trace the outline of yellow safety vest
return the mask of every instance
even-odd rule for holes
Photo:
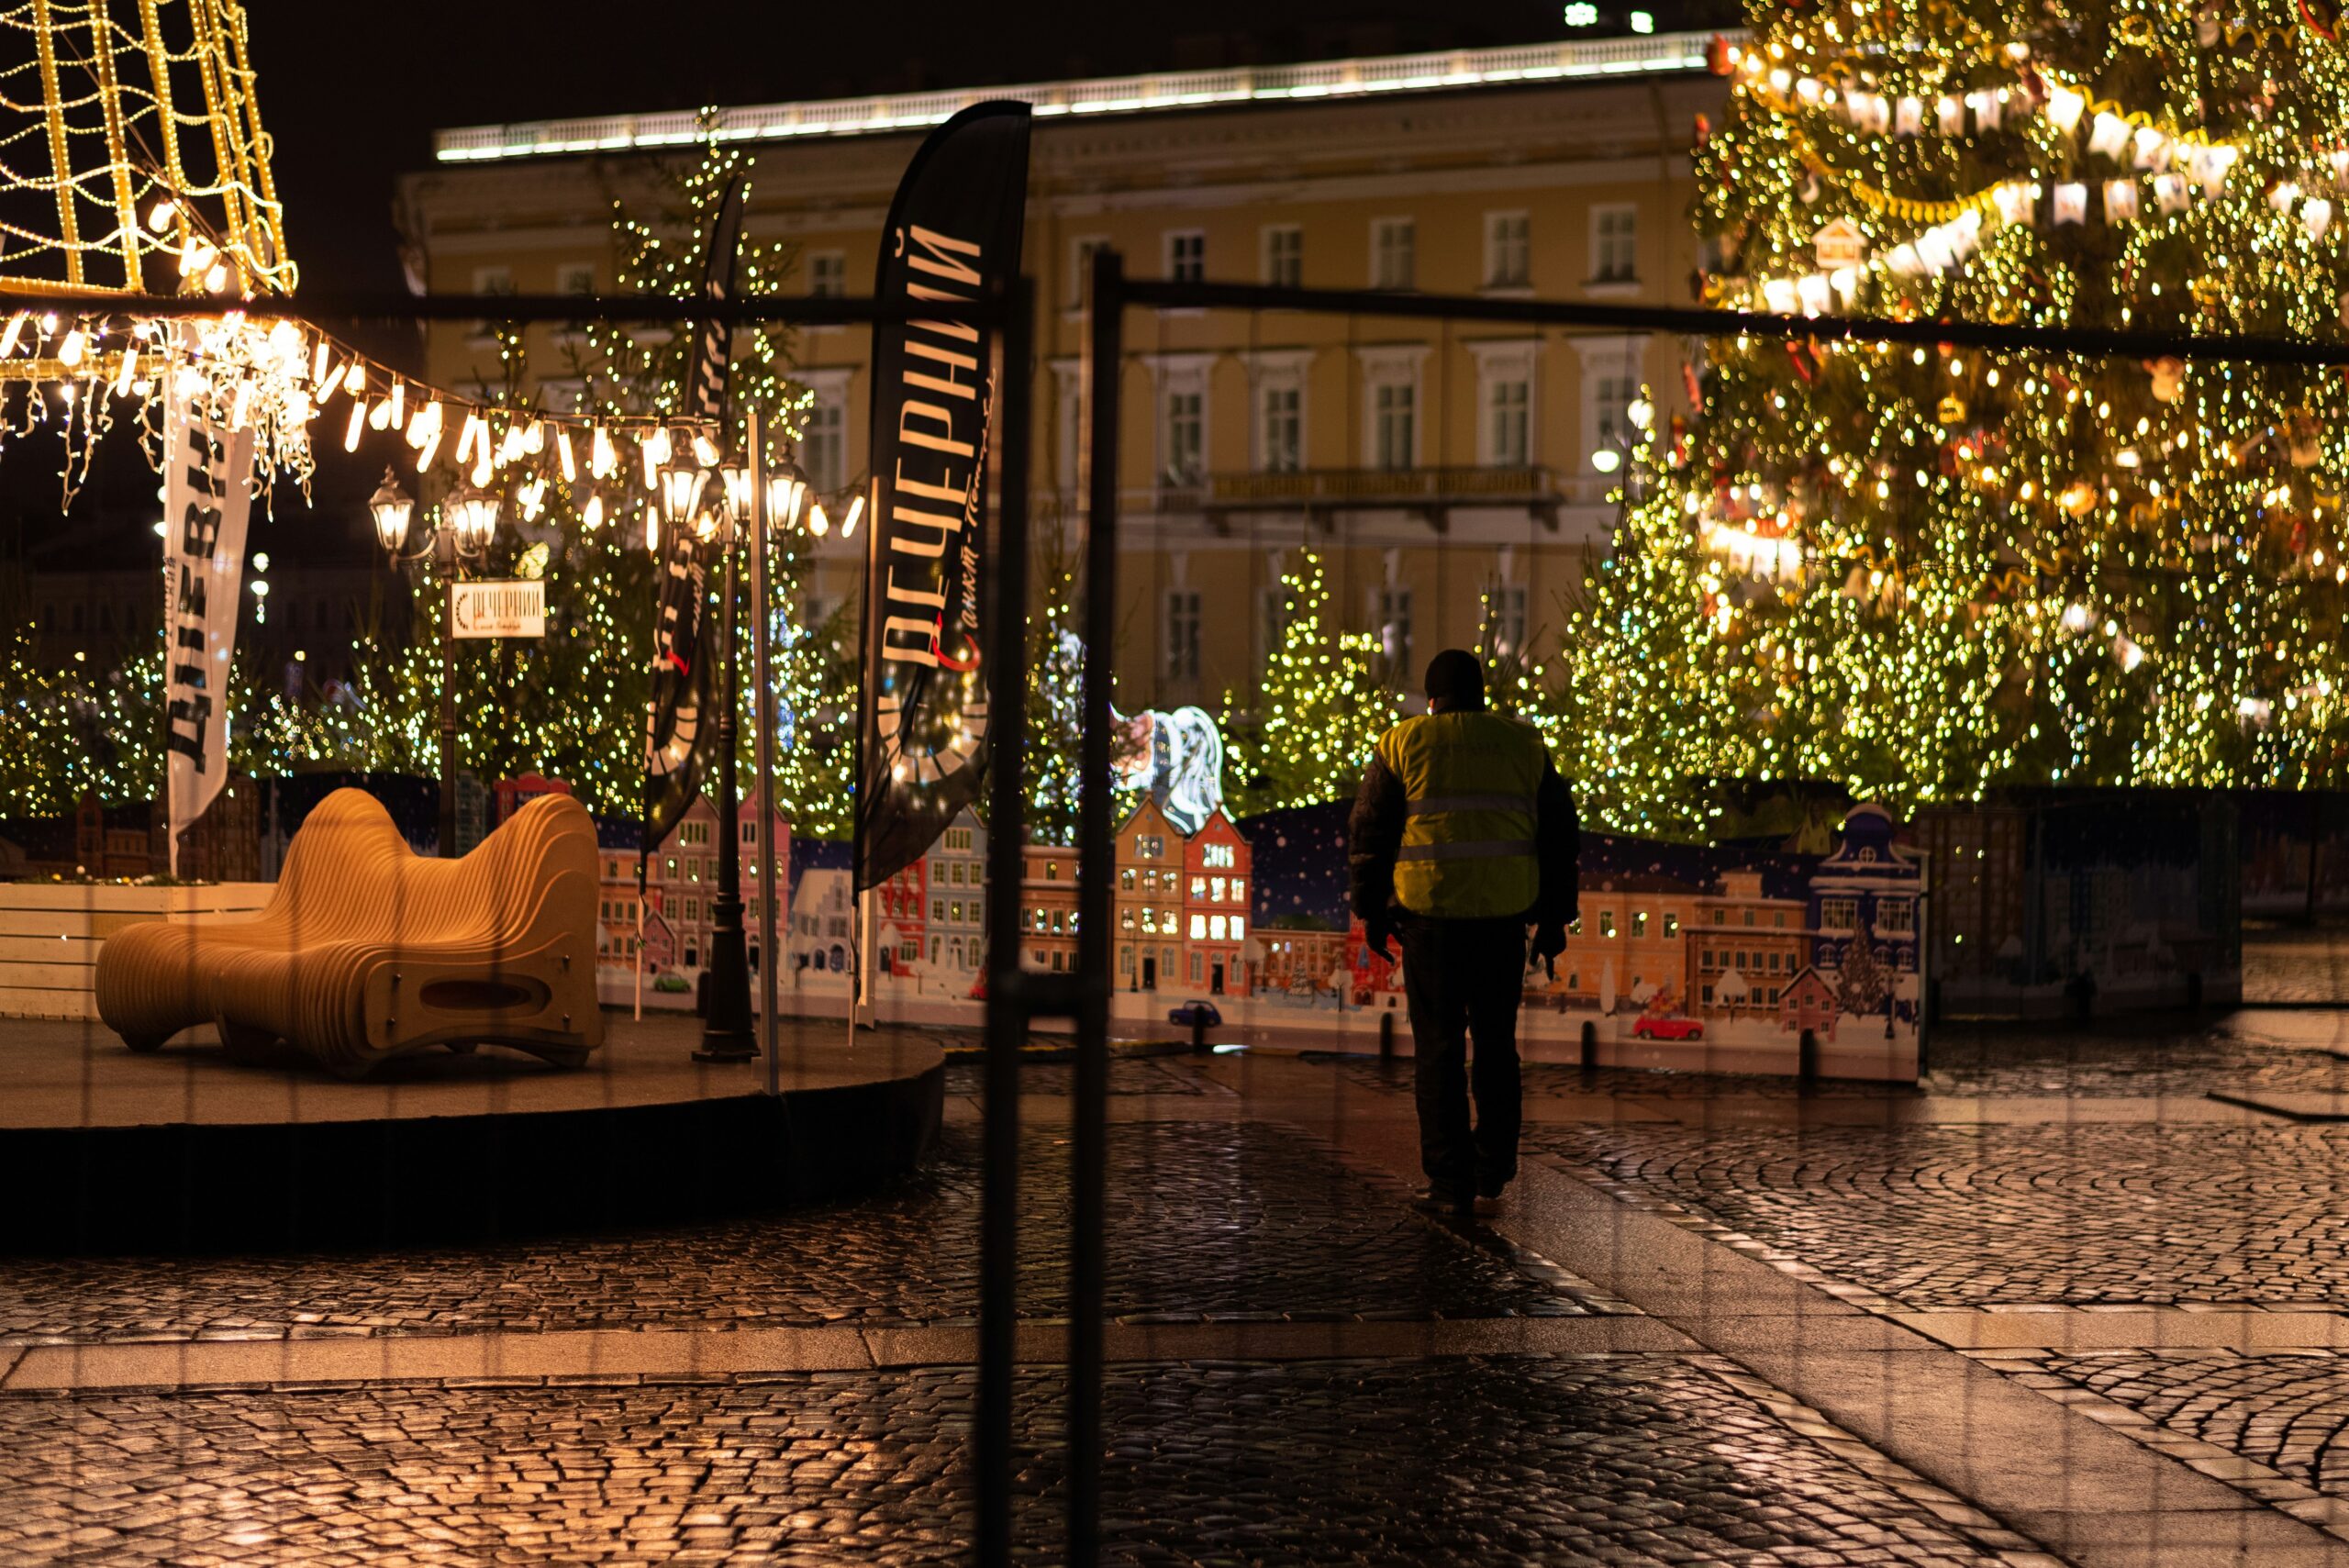
[[[1403,787],[1407,812],[1394,877],[1397,900],[1412,914],[1452,918],[1506,917],[1532,907],[1539,890],[1536,831],[1537,795],[1548,759],[1539,732],[1520,720],[1480,710],[1431,714],[1405,720],[1381,738],[1375,753]]]

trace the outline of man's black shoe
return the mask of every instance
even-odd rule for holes
[[[1473,1218],[1475,1198],[1469,1194],[1455,1194],[1446,1189],[1430,1185],[1418,1189],[1414,1195],[1412,1205],[1423,1212],[1454,1218]]]

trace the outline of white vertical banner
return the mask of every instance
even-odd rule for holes
[[[168,715],[169,861],[173,876],[179,873],[181,835],[200,817],[226,784],[226,728],[249,516],[253,436],[250,430],[222,431],[177,395],[167,399],[165,417],[164,554],[166,606],[165,695]]]

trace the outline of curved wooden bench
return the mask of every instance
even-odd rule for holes
[[[178,1030],[209,1021],[232,1050],[284,1039],[344,1077],[362,1077],[384,1062],[438,1045],[463,1051],[484,1042],[509,1046],[564,1065],[578,1065],[604,1039],[594,974],[598,862],[594,823],[570,796],[544,795],[524,806],[470,854],[453,862],[415,856],[383,806],[363,790],[340,789],[317,805],[292,841],[273,898],[255,919],[231,923],[139,923],[114,935],[99,952],[94,990],[100,1017],[134,1051],[152,1051]]]

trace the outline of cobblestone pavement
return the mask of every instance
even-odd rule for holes
[[[2349,1062],[2325,1051],[2262,1039],[2252,1025],[2223,1022],[2204,1029],[2180,1029],[2114,1018],[2088,1027],[2025,1031],[1940,1029],[1931,1039],[1930,1073],[1923,1085],[1930,1093],[1970,1096],[2157,1097],[2199,1096],[2212,1091],[2349,1092]]]
[[[2232,1127],[2150,1124],[1696,1129],[1670,1124],[1530,1127],[1528,1145],[1652,1199],[1664,1200],[1793,1254],[1820,1272],[1917,1308],[2013,1304],[2338,1304],[2349,1291],[2349,1129],[2275,1126]]]
[[[2171,1351],[2132,1350],[2068,1355],[2049,1353],[2029,1358],[2035,1376],[2057,1380],[2136,1411],[2174,1434],[2213,1445],[2333,1496],[2349,1497],[2349,1445],[2340,1441],[2349,1424],[2349,1358],[2334,1351],[2248,1353],[2224,1350]]]
[[[640,1326],[759,1326],[969,1321],[977,1310],[978,1169],[974,1131],[950,1128],[941,1159],[893,1194],[845,1208],[820,1208],[656,1235],[616,1235],[385,1253],[181,1260],[12,1260],[0,1269],[0,1340],[260,1338],[327,1333],[437,1334]],[[1611,1308],[1577,1282],[1477,1228],[1456,1232],[1414,1213],[1397,1182],[1354,1170],[1306,1135],[1264,1122],[1158,1122],[1111,1127],[1108,1244],[1111,1314],[1136,1320],[1565,1316]],[[1023,1228],[1019,1297],[1029,1316],[1063,1316],[1069,1267],[1063,1229],[1032,1221]],[[1022,1205],[1030,1217],[1067,1212],[1069,1154],[1064,1140],[1039,1129],[1023,1142]]]
[[[484,1561],[949,1563],[967,1559],[972,1499],[957,1458],[973,1388],[964,1372],[909,1372],[532,1388],[421,1385],[150,1397],[0,1398],[0,1449],[18,1458],[0,1477],[0,1557],[45,1562],[337,1564],[430,1556]],[[1550,1564],[1951,1564],[1989,1562],[2029,1544],[1799,1412],[1776,1408],[1726,1363],[1706,1357],[1631,1356],[1119,1367],[1105,1396],[1105,1558],[1120,1564],[1542,1562]],[[1028,1561],[1055,1560],[1061,1481],[1050,1460],[1028,1464],[1018,1529]],[[1034,1373],[1023,1379],[1015,1418],[1031,1452],[1054,1442],[1058,1385]]]
[[[2336,927],[2311,928],[2268,927],[2245,929],[2243,958],[2243,995],[2247,1004],[2268,1002],[2349,1006],[2349,931]]]

